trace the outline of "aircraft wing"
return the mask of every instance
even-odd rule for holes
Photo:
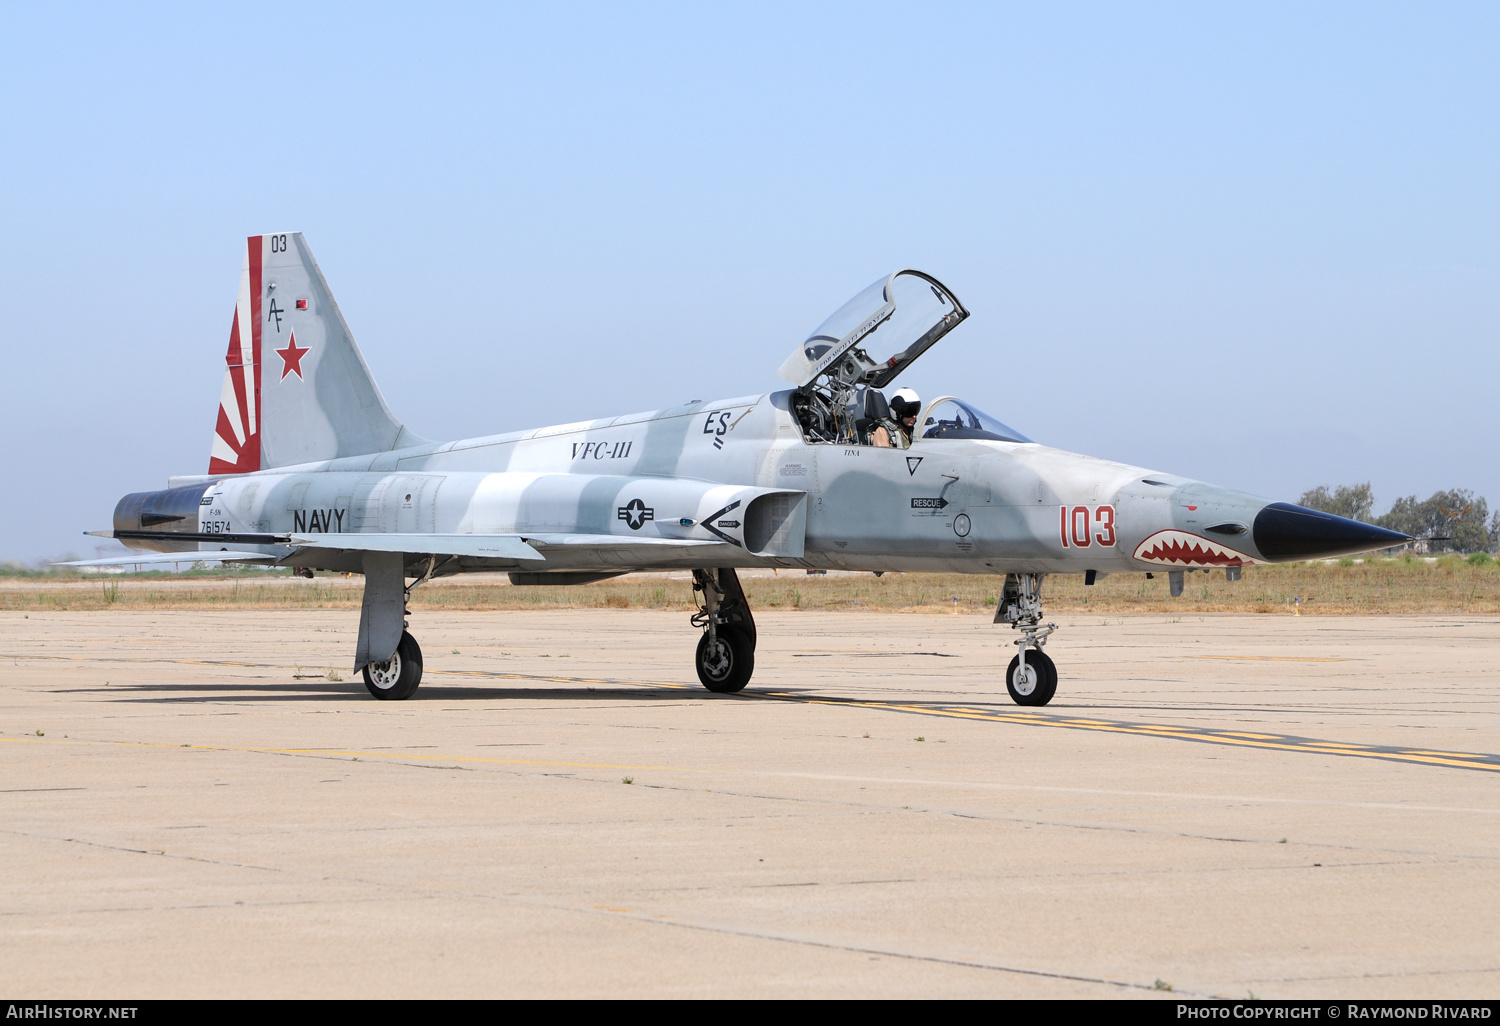
[[[737,543],[712,539],[691,539],[562,532],[557,533],[502,535],[398,533],[339,533],[289,536],[287,542],[295,551],[282,562],[296,565],[302,563],[325,569],[358,569],[361,553],[386,552],[419,557],[432,556],[524,561],[545,564],[563,572],[603,560],[608,569],[644,566],[675,565],[707,549],[736,550]]]
[[[722,545],[726,543],[707,539],[684,539],[649,537],[633,537],[599,534],[558,534],[529,534],[525,536],[527,541],[545,547],[639,548],[674,548],[686,550],[690,548]]]
[[[561,533],[507,535],[401,533],[322,533],[309,535],[267,536],[267,542],[290,546],[297,552],[392,552],[412,555],[463,556],[488,559],[545,561],[544,550],[607,549],[624,558],[636,557],[648,560],[727,544],[718,540],[635,537],[601,534]],[[206,562],[292,563],[291,556],[251,551],[191,550],[178,552],[142,552],[122,556],[64,562],[52,565],[89,567]]]
[[[289,535],[288,543],[298,549],[369,552],[391,552],[420,555],[465,556],[496,559],[543,560],[544,556],[518,535],[440,534],[416,533],[332,533],[334,534]]]
[[[206,562],[250,562],[277,563],[279,556],[261,552],[216,550],[191,550],[179,552],[168,552],[144,551],[129,555],[86,560],[69,561],[50,564],[56,566],[95,567],[132,565]]]

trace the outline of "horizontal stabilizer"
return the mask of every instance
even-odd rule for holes
[[[393,552],[414,555],[464,556],[495,559],[544,560],[542,554],[515,535],[384,533],[337,533],[333,534],[300,535],[294,534],[289,537],[289,543],[298,549],[315,549],[336,551]]]
[[[87,560],[68,561],[50,564],[56,566],[95,567],[133,565],[140,564],[161,564],[207,562],[250,562],[277,563],[279,556],[258,552],[218,550],[190,551],[175,552],[142,552],[130,555]]]

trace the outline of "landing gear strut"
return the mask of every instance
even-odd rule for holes
[[[429,557],[424,575],[408,586],[405,582],[404,556],[399,553],[367,552],[362,560],[365,583],[355,667],[362,675],[368,691],[379,700],[406,700],[415,693],[421,681],[423,666],[421,650],[414,638],[406,631],[410,592],[431,578],[437,562],[437,556]]]
[[[1058,628],[1055,623],[1040,623],[1043,615],[1040,595],[1043,574],[1007,574],[995,617],[994,623],[1008,623],[1022,634],[1014,643],[1020,648],[1006,670],[1006,688],[1014,702],[1021,705],[1040,706],[1048,704],[1055,694],[1058,678],[1055,663],[1041,650],[1048,636]]]
[[[756,630],[749,606],[734,568],[714,570],[693,570],[693,588],[701,610],[690,618],[693,625],[705,630],[697,646],[695,664],[700,681],[708,690],[719,693],[738,692],[744,688],[753,674]]]

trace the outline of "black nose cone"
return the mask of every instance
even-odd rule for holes
[[[1281,560],[1329,557],[1400,545],[1410,540],[1410,536],[1365,523],[1286,503],[1273,503],[1263,508],[1254,519],[1253,536],[1256,547],[1268,559]]]

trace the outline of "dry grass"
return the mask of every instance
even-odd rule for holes
[[[1079,575],[1050,577],[1044,588],[1047,612],[1289,612],[1295,607],[1308,614],[1423,613],[1500,613],[1500,563],[1447,557],[1430,563],[1419,558],[1363,562],[1303,563],[1247,568],[1242,582],[1228,583],[1222,572],[1188,574],[1184,596],[1172,600],[1164,573],[1149,581],[1139,574],[1108,577],[1087,588]],[[358,608],[362,579],[321,575],[311,582],[286,575],[241,571],[217,575],[88,577],[19,577],[0,581],[0,610],[21,610]],[[919,609],[977,612],[996,605],[1001,579],[960,575],[842,574],[819,576],[785,573],[745,575],[744,584],[753,608],[767,610],[864,610]],[[413,609],[493,610],[571,608],[636,608],[684,610],[695,608],[686,574],[633,576],[579,587],[511,587],[501,575],[433,581],[413,593]]]

